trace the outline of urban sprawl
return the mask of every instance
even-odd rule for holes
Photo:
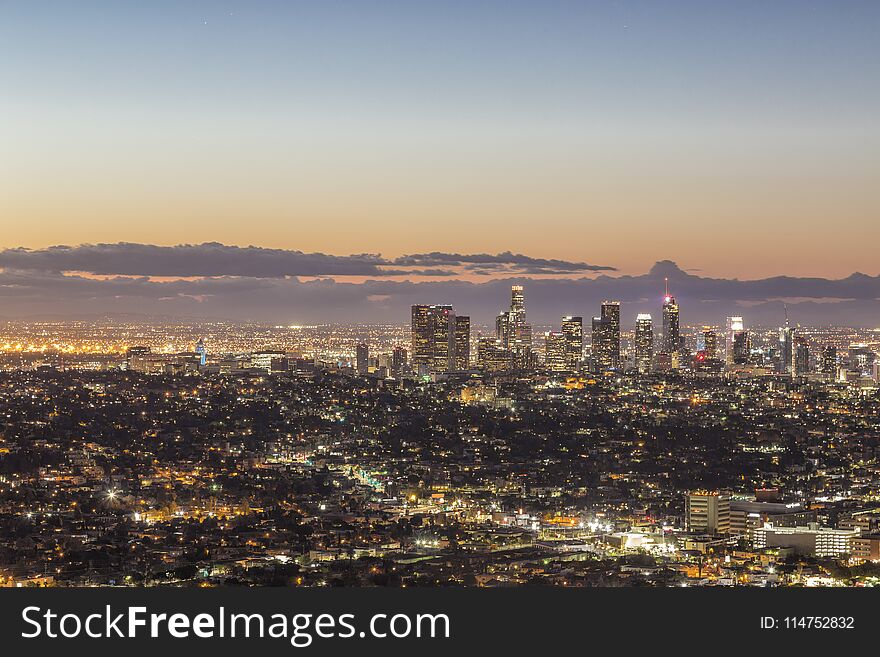
[[[755,327],[735,315],[712,327],[680,324],[677,300],[669,290],[658,298],[659,323],[648,312],[622,320],[618,301],[605,301],[595,318],[564,316],[555,327],[533,327],[526,319],[526,290],[517,284],[493,326],[474,326],[451,305],[414,305],[408,325],[267,326],[221,322],[163,323],[107,319],[93,322],[10,322],[0,325],[0,586],[31,586],[872,586],[880,579],[880,331],[851,328],[796,326],[783,317],[779,327]]]

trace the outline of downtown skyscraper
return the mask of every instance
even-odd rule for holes
[[[810,371],[810,351],[806,339],[802,336],[795,336],[792,355],[792,364],[791,375],[794,377],[801,377],[807,375]]]
[[[654,348],[652,315],[643,313],[637,316],[635,328],[634,341],[634,354],[635,366],[639,373],[643,374],[651,371],[653,364]]]
[[[751,355],[751,337],[748,330],[742,329],[734,333],[731,349],[732,365],[746,365],[750,363]]]
[[[777,370],[779,374],[792,374],[794,353],[793,351],[795,330],[790,325],[788,315],[787,307],[785,307],[785,325],[779,329],[779,358]]]
[[[577,369],[583,357],[583,321],[582,317],[568,316],[562,317],[562,326],[561,331],[564,338],[565,346],[565,355],[566,369],[573,370]]]
[[[822,349],[821,364],[821,372],[826,375],[829,379],[833,379],[837,376],[838,362],[838,352],[836,347],[832,345],[827,345]]]
[[[544,334],[545,348],[544,365],[546,369],[556,372],[571,370],[568,354],[568,347],[564,333],[559,331],[549,331]]]
[[[544,333],[544,343],[545,349],[544,362],[545,368],[554,371],[573,371],[579,369],[583,354],[583,317],[565,316],[562,320],[561,331],[552,331]]]
[[[678,369],[680,365],[680,361],[682,346],[680,328],[679,307],[674,296],[670,295],[667,286],[662,308],[662,340],[661,351],[668,356],[670,367],[673,369]]]
[[[502,327],[501,334],[497,336],[507,348],[514,349],[531,348],[532,342],[531,327],[526,321],[526,312],[524,290],[522,285],[511,285],[510,310],[501,314],[506,317],[500,323]],[[499,325],[496,321],[496,330]]]
[[[496,340],[499,347],[510,351],[513,367],[520,369],[529,366],[532,362],[532,326],[526,322],[526,312],[524,290],[522,285],[511,285],[511,298],[509,310],[499,314],[496,319]]]
[[[742,316],[730,316],[726,318],[725,337],[725,359],[728,366],[734,365],[734,344],[737,334],[745,330]]]
[[[469,369],[470,363],[470,316],[458,315],[455,318],[454,340],[455,352],[455,370],[462,371]]]
[[[455,369],[455,346],[456,324],[455,312],[451,305],[412,305],[411,310],[411,358],[414,372],[419,375],[448,372]]]
[[[600,372],[619,369],[620,364],[620,302],[607,300],[602,303],[600,316],[592,319],[592,356],[594,369]]]
[[[369,373],[369,346],[365,343],[359,343],[356,347],[356,370],[359,375],[363,375]]]
[[[712,360],[715,360],[718,356],[718,337],[714,328],[710,327],[704,327],[702,331],[702,348],[705,358]]]

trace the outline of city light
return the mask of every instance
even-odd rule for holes
[[[582,316],[568,315],[537,333],[527,318],[528,288],[517,284],[494,326],[483,327],[451,306],[413,305],[409,325],[341,325],[264,327],[231,323],[6,325],[7,359],[0,373],[0,402],[7,411],[6,431],[0,438],[0,457],[42,465],[0,474],[0,501],[29,521],[35,536],[52,537],[23,559],[25,575],[4,582],[87,585],[121,581],[133,586],[149,581],[213,585],[230,577],[259,584],[261,570],[240,565],[260,559],[297,568],[296,586],[326,586],[335,581],[333,564],[341,560],[363,584],[391,569],[402,584],[418,581],[421,560],[440,556],[452,568],[432,574],[432,583],[459,584],[465,556],[482,555],[485,579],[518,585],[536,578],[558,586],[592,585],[604,578],[668,586],[831,585],[836,577],[779,569],[780,557],[836,559],[844,569],[880,560],[880,486],[866,432],[880,413],[876,332],[845,327],[764,329],[748,326],[744,317],[728,317],[726,328],[681,323],[687,312],[670,292],[663,297],[661,326],[655,329],[648,306],[624,315],[617,300],[604,300],[585,335]],[[128,555],[112,572],[64,567],[77,551],[53,549],[102,535]],[[701,485],[708,470],[723,489],[707,490]],[[635,555],[653,565],[643,571],[626,565]],[[46,342],[30,352],[35,325]],[[831,508],[840,508],[834,527],[826,519]],[[200,564],[194,574],[184,568],[188,558]],[[94,505],[93,490],[102,490],[103,504]],[[235,562],[212,555],[237,554]]]

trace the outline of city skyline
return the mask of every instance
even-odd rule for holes
[[[219,323],[154,325],[134,321],[0,324],[0,466],[2,514],[0,587],[122,586],[463,587],[558,586],[754,587],[877,586],[880,572],[880,511],[878,503],[880,340],[875,331],[793,327],[753,331],[744,317],[729,317],[725,327],[679,332],[677,299],[667,290],[660,333],[644,313],[635,333],[621,331],[619,303],[605,299],[586,345],[582,317],[561,317],[561,330],[533,336],[528,288],[511,284],[492,336],[472,334],[469,319],[448,305],[413,305],[410,327],[353,325],[280,327]]]
[[[0,213],[11,227],[0,238],[5,248],[125,242],[167,245],[212,241],[337,254],[382,253],[393,259],[409,253],[512,253],[613,266],[624,274],[639,275],[657,260],[669,259],[718,278],[815,277],[838,279],[859,271],[876,276],[880,96],[875,85],[880,51],[875,35],[880,6],[871,2],[696,3],[601,2],[394,4],[265,2],[47,3],[4,2],[0,24],[0,56],[17,65],[0,68],[0,81],[10,92],[2,99]],[[826,238],[831,227],[842,239]]]
[[[842,607],[839,595],[795,606],[796,588],[880,587],[880,4],[877,0],[483,0],[248,0],[0,0],[0,553],[0,585],[16,608],[2,626],[27,646],[83,637],[140,640],[245,640],[284,639],[293,648],[338,638],[370,653],[379,638],[412,654],[413,639],[455,638],[473,651],[466,624],[494,646],[544,647],[581,624],[622,644],[644,614],[607,603],[604,615],[572,600],[573,588],[675,588],[677,601],[649,624],[650,636],[734,633],[751,645],[822,634],[835,642],[870,624],[861,596]],[[439,590],[502,588],[472,613]],[[188,591],[226,588],[194,606]],[[559,589],[558,606],[526,599]],[[336,588],[374,589],[377,595],[339,596]],[[238,593],[245,588],[277,588],[281,596]],[[23,589],[72,589],[60,596]],[[744,602],[744,588],[767,590]]]

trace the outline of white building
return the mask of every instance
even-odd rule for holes
[[[834,529],[822,527],[814,523],[807,526],[795,527],[775,527],[769,524],[752,530],[753,545],[757,549],[768,547],[786,547],[793,548],[798,554],[819,557],[839,557],[853,553],[854,542],[860,535],[859,529]]]

